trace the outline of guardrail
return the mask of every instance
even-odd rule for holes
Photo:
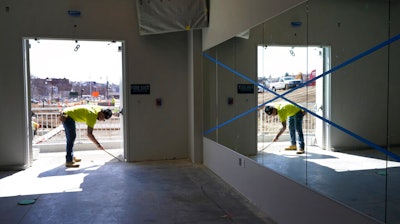
[[[264,108],[257,110],[258,124],[258,135],[263,135],[276,134],[282,126],[281,122],[279,120],[278,116],[269,116],[264,112]],[[305,117],[303,119],[303,132],[309,134],[315,134],[315,124],[316,118],[313,116],[307,113]],[[315,105],[314,103],[310,103],[305,107],[311,111],[315,111]],[[288,134],[289,131],[288,128],[283,132]]]
[[[42,141],[44,136],[61,125],[62,125],[59,119],[59,108],[31,108],[35,115],[32,120],[39,124],[39,128],[36,131],[36,135],[34,136],[33,143],[36,144],[44,142],[65,142],[65,136],[63,131],[54,134],[48,139]],[[95,136],[101,136],[101,139],[106,140],[122,140],[122,135],[121,130],[122,124],[119,116],[113,116],[104,122],[97,122],[94,129]],[[258,123],[258,135],[263,135],[276,134],[281,127],[281,124],[277,116],[267,116],[262,108],[257,111]],[[303,126],[304,133],[311,134],[315,134],[315,117],[308,114],[304,117]],[[76,123],[77,136],[76,142],[88,141],[87,134],[87,125],[80,123]],[[109,107],[118,115],[119,107]],[[314,104],[307,105],[307,109],[314,110]],[[288,134],[288,129],[284,132]],[[63,130],[63,128],[59,129]]]
[[[65,142],[65,135],[63,129],[62,124],[59,119],[60,113],[60,108],[32,108],[32,112],[35,114],[32,118],[32,121],[36,122],[39,126],[36,130],[33,140],[33,144],[48,143],[52,143]],[[119,116],[119,107],[107,107],[114,112],[114,115],[109,119],[103,122],[99,121],[96,124],[94,128],[94,133],[96,137],[99,136],[103,140],[122,140],[121,126],[122,126],[121,120]],[[89,141],[87,134],[87,125],[82,123],[76,122],[76,130],[77,136],[76,141],[77,143],[87,141]]]

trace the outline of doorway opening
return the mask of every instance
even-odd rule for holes
[[[119,41],[75,40],[69,40],[37,38],[24,38],[26,93],[27,99],[28,135],[28,142],[30,142],[28,150],[28,165],[37,159],[39,153],[50,152],[65,152],[65,136],[62,124],[59,120],[59,112],[64,108],[77,105],[98,105],[112,110],[113,116],[104,122],[96,122],[93,133],[105,149],[117,153],[116,158],[123,160],[127,157],[124,149],[123,118],[121,113],[123,106],[123,46],[123,42]],[[87,125],[82,123],[76,123],[76,131],[77,135],[74,147],[74,151],[97,149],[87,137]]]
[[[292,88],[296,88],[300,83],[304,83],[312,79],[330,69],[330,48],[321,46],[272,46],[258,45],[258,83],[263,86],[258,88],[258,105],[271,100],[277,96],[269,91],[273,91],[280,95]],[[304,86],[284,96],[321,116],[329,119],[330,91],[329,77],[323,77]],[[323,148],[329,148],[329,141],[325,141],[329,138],[329,131],[328,127],[324,122],[310,115],[304,118],[303,123],[306,144],[317,145]],[[260,108],[257,115],[258,129],[258,151],[262,150],[265,146],[265,142],[272,142],[272,140],[281,127],[278,117],[267,117],[262,108]],[[288,130],[285,131],[288,132],[281,136],[281,140],[290,140]],[[272,102],[281,101],[284,99],[278,99]]]

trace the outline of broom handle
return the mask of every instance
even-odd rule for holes
[[[115,156],[104,149],[102,150],[104,151],[111,156],[121,162],[122,162],[120,159]]]

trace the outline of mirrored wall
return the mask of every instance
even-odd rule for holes
[[[204,136],[250,158],[271,169],[348,206],[385,223],[400,223],[400,198],[396,192],[400,186],[400,118],[397,114],[400,109],[400,90],[397,86],[400,80],[400,64],[396,62],[400,56],[400,0],[310,0],[248,30],[248,34],[233,38],[203,53],[204,85]],[[297,130],[295,140],[290,134],[289,119],[287,115],[286,128],[275,142],[276,136],[283,127],[282,120],[284,116],[267,115],[264,110],[267,105],[281,108],[286,102],[305,112],[301,122],[304,142],[304,153],[298,152],[302,145]],[[294,139],[297,150],[288,150]]]

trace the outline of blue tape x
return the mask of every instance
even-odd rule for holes
[[[286,98],[285,95],[286,95],[313,82],[318,79],[323,77],[348,65],[378,50],[400,39],[400,34],[395,36],[361,53],[354,57],[311,79],[303,83],[295,88],[289,90],[282,94],[279,94],[271,90],[246,76],[239,72],[220,62],[206,53],[203,53],[203,56],[216,64],[249,82],[260,87],[277,96],[272,99],[246,111],[204,132],[205,136],[206,135],[246,115],[253,112],[271,102],[279,98],[281,98],[297,106],[307,112],[347,134],[394,159],[400,162],[400,156],[399,156],[376,144],[358,135],[323,117],[322,117],[306,108]]]

